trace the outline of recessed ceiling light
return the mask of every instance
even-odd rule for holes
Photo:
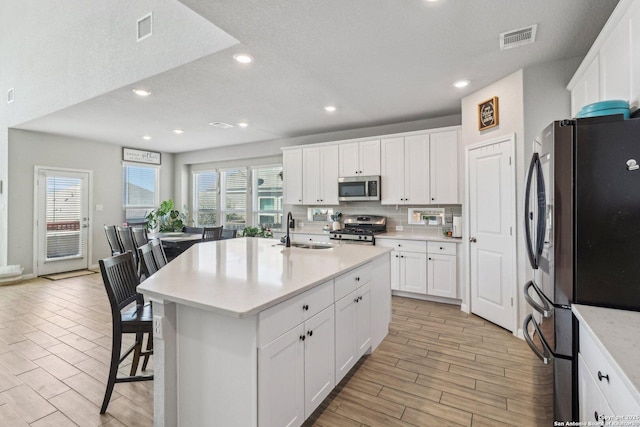
[[[329,105],[324,107],[324,110],[328,112],[334,112],[336,111],[336,107],[331,105]]]
[[[428,2],[436,2],[440,0],[438,0],[425,0]]]
[[[226,129],[233,128],[234,126],[230,124],[223,122],[213,122],[209,123],[210,126],[219,127],[217,128]]]
[[[173,129],[173,132],[176,134],[180,134],[184,133],[184,130],[180,129]]]
[[[233,58],[238,62],[245,64],[251,63],[253,60],[252,56],[243,53],[233,54]]]
[[[457,88],[463,88],[469,85],[471,81],[467,80],[459,80],[454,83],[453,86]]]
[[[150,91],[142,89],[135,89],[131,90],[137,95],[140,96],[145,97],[150,95],[151,93]]]
[[[147,135],[144,135],[142,138],[145,140],[150,140],[152,139],[151,136]]]
[[[248,123],[244,122],[240,122],[239,124],[238,122],[238,126],[243,127],[243,128],[248,126]]]

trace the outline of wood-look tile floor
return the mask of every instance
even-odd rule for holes
[[[394,297],[390,333],[375,353],[362,359],[308,420],[306,426],[552,426],[552,380],[550,370],[542,366],[523,342],[504,330],[475,316],[462,313],[458,307],[404,298]],[[0,426],[151,426],[153,422],[153,382],[117,383],[106,415],[99,414],[107,377],[111,343],[110,311],[100,274],[55,281],[35,279],[18,285],[0,286]]]

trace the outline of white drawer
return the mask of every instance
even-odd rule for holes
[[[376,245],[384,247],[393,248],[398,251],[412,252],[425,253],[427,252],[427,246],[425,241],[415,240],[407,240],[385,239],[376,239]]]
[[[300,324],[329,306],[334,303],[334,281],[331,280],[292,298],[259,313],[258,318],[258,347],[262,347],[292,328]]]
[[[335,279],[335,302],[359,287],[371,281],[371,267],[369,263],[365,265],[357,268],[340,276]]]
[[[456,243],[445,242],[427,241],[427,252],[430,254],[439,254],[452,255],[456,255]]]
[[[602,393],[597,384],[598,380],[594,379],[591,375],[584,361],[583,357],[579,353],[578,358],[578,380],[579,408],[579,420],[586,423],[592,422],[594,426],[596,421],[602,421],[605,419],[616,419],[608,417],[613,417],[614,413]]]
[[[627,390],[626,385],[622,382],[619,371],[615,370],[612,363],[599,345],[585,328],[581,326],[579,332],[579,336],[580,353],[584,360],[586,368],[594,379],[598,387],[616,415],[623,415],[638,414],[638,407]]]

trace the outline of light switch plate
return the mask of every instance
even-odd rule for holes
[[[403,226],[399,225],[397,225],[396,227],[395,225],[395,230],[398,231],[403,231]]]

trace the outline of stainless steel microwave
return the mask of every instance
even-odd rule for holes
[[[338,197],[340,201],[373,201],[380,200],[380,176],[359,176],[355,177],[342,177],[338,178]]]

